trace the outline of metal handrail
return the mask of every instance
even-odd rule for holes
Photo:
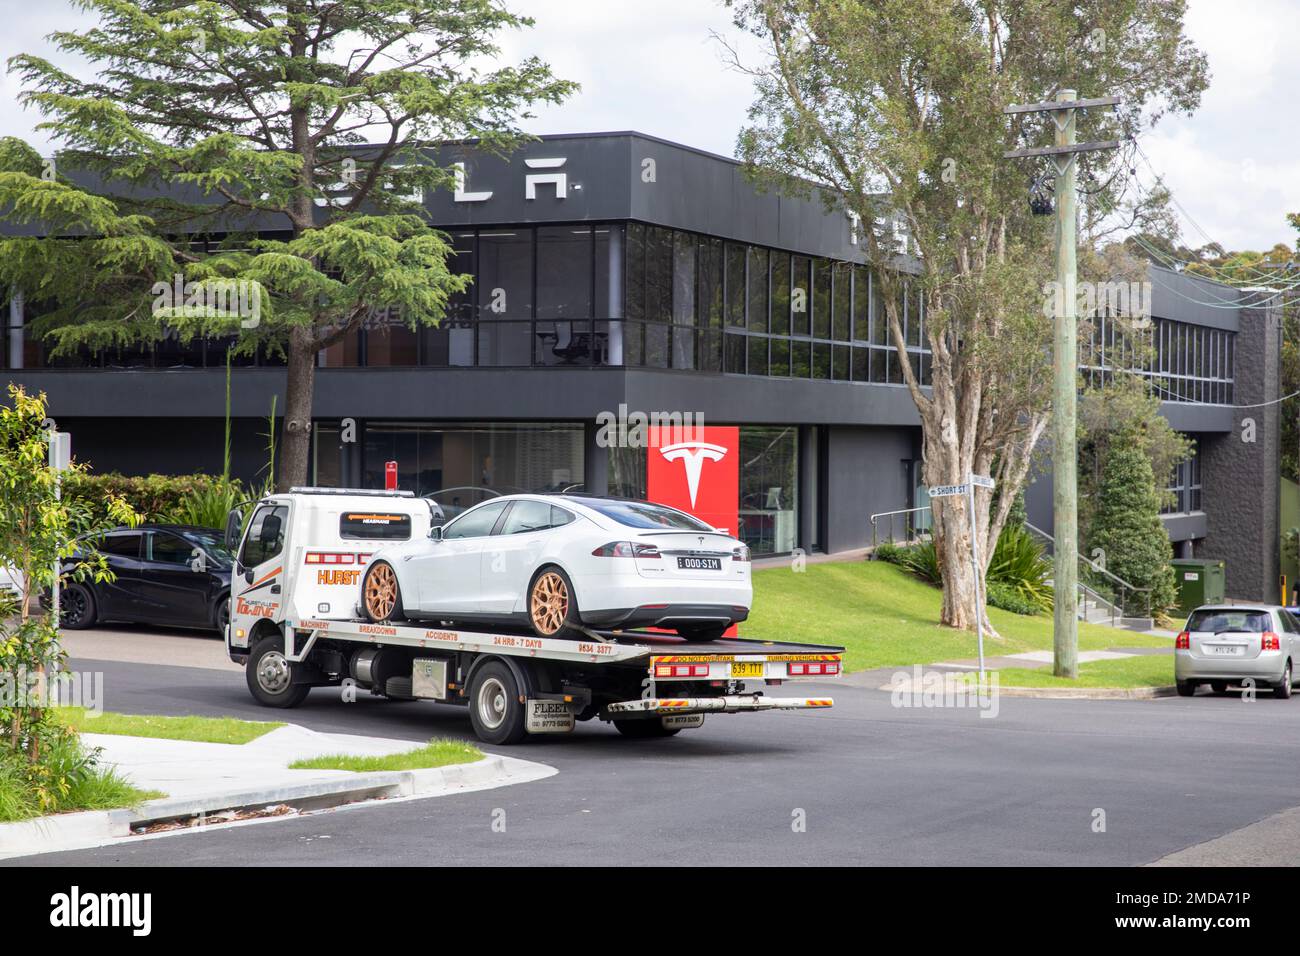
[[[878,543],[878,519],[889,518],[889,542],[894,543],[894,520],[897,516],[904,515],[908,516],[922,512],[932,511],[928,505],[922,507],[883,512],[870,515],[870,520],[872,532],[872,544],[873,552]],[[912,520],[909,516],[907,520],[908,534],[908,539],[912,538],[912,533],[915,529],[911,527]]]
[[[1077,556],[1079,561],[1085,564],[1094,571],[1118,585],[1122,592],[1131,592],[1145,595],[1146,617],[1152,617],[1152,604],[1153,588],[1136,586],[1114,574],[1080,552]],[[1055,547],[1055,540],[1053,536],[1025,520],[1024,526],[1034,533],[1039,535]],[[1122,593],[1120,599],[1120,610],[1123,611],[1125,603]],[[1094,590],[1094,596],[1105,599]],[[1086,587],[1082,582],[1077,582],[1080,588]],[[1106,603],[1114,606],[1114,602],[1107,600]]]

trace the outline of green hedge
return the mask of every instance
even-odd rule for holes
[[[198,497],[214,495],[224,485],[220,476],[200,474],[175,476],[153,474],[146,476],[127,476],[117,473],[98,474],[70,474],[63,487],[63,494],[85,499],[98,509],[110,494],[125,498],[146,521],[175,521],[186,508],[188,503]]]

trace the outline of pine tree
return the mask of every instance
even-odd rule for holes
[[[1134,586],[1151,588],[1151,612],[1156,614],[1173,605],[1175,598],[1171,543],[1160,517],[1160,497],[1149,460],[1133,432],[1123,432],[1115,439],[1104,466],[1088,549],[1089,554],[1101,548],[1106,570]],[[1127,614],[1146,614],[1148,605],[1142,594],[1124,596],[1124,609]]]

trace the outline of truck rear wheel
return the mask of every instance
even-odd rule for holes
[[[469,709],[473,728],[479,739],[490,744],[516,744],[526,736],[525,705],[520,701],[521,691],[510,667],[498,660],[486,663],[476,671],[471,684]]]
[[[681,731],[680,727],[665,727],[660,718],[641,718],[633,719],[613,720],[615,727],[622,735],[635,739],[646,739],[672,737]]]
[[[311,690],[310,684],[293,684],[294,664],[285,657],[282,636],[278,634],[271,634],[260,639],[253,648],[245,665],[246,681],[252,695],[261,705],[279,708],[292,708],[302,703]]]

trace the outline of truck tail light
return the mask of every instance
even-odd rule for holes
[[[840,662],[790,662],[788,666],[788,676],[795,677],[795,676],[836,675],[840,673]]]
[[[1187,650],[1190,649],[1190,633],[1187,631],[1182,631],[1177,636],[1175,642],[1175,649]]]
[[[694,664],[656,664],[654,670],[656,678],[698,678],[707,677],[709,673],[709,665],[704,663],[696,663]]]
[[[1280,639],[1278,634],[1270,631],[1262,633],[1261,642],[1261,650],[1266,651],[1280,651]]]
[[[350,565],[356,561],[356,555],[352,553],[307,552],[305,558],[305,564],[328,565]]]
[[[610,542],[593,550],[592,555],[599,557],[618,557],[650,559],[659,559],[661,555],[658,547],[648,544],[641,544],[623,541],[625,542]]]

